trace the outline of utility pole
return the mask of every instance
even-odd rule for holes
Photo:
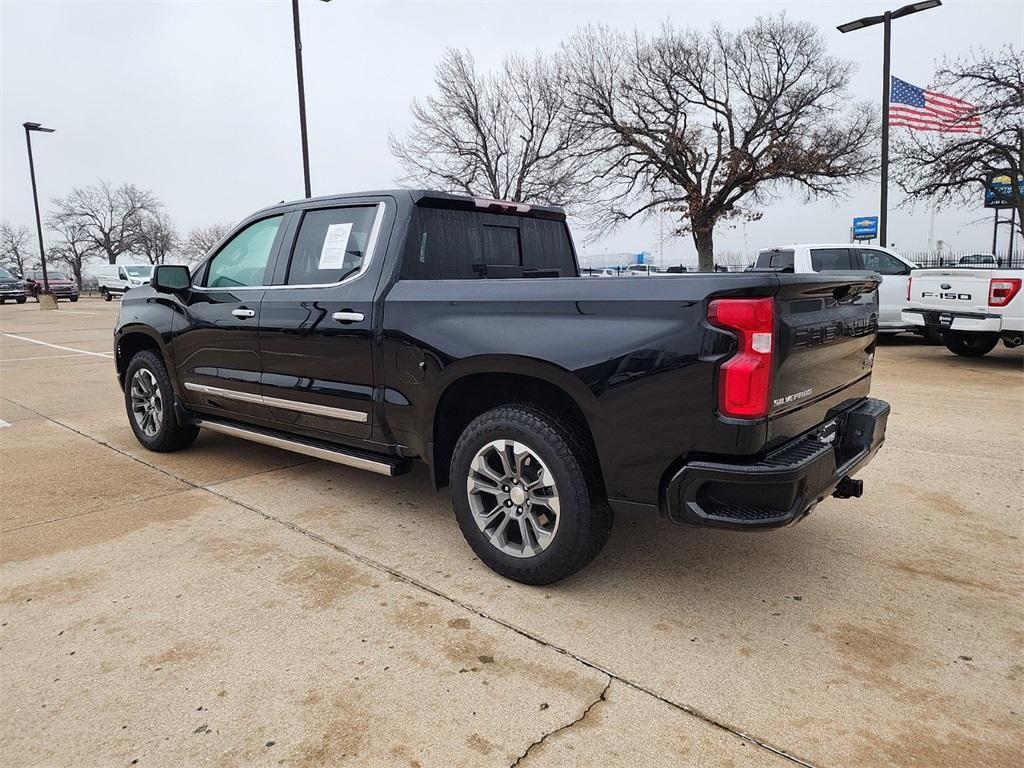
[[[53,133],[56,129],[46,128],[37,122],[24,122],[23,126],[25,130],[31,182],[37,229],[41,267],[43,278],[43,293],[38,298],[41,309],[57,309],[57,304],[50,294],[43,239],[40,210],[39,206],[31,139],[31,132]]]

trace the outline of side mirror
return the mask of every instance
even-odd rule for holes
[[[159,265],[154,268],[151,280],[151,285],[157,292],[166,293],[173,293],[186,290],[191,286],[191,279],[188,267],[180,265]]]

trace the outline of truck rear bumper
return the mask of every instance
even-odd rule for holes
[[[866,398],[853,408],[827,421],[811,432],[775,449],[759,462],[744,464],[695,461],[687,463],[669,480],[662,501],[663,510],[672,521],[683,524],[747,530],[781,527],[802,518],[820,501],[833,493],[838,485],[868,463],[884,442],[889,405],[881,400]]]
[[[919,327],[928,327],[940,330],[952,330],[970,332],[1000,332],[1002,328],[1002,320],[1001,316],[978,313],[968,313],[953,311],[947,311],[904,309],[901,313],[903,321]]]

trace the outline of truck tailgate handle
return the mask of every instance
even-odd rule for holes
[[[364,313],[350,310],[345,310],[332,313],[332,319],[337,322],[342,323],[348,323],[359,322],[364,319]]]
[[[256,311],[242,307],[232,310],[231,314],[237,318],[251,318],[255,317]]]

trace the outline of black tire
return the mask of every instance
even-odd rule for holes
[[[69,300],[73,303],[77,302],[79,298],[78,296],[71,296]]]
[[[35,299],[36,303],[39,303],[40,299],[39,294],[38,292],[34,290],[33,293],[33,298]]]
[[[112,300],[112,296],[109,291],[105,290],[101,290],[101,293],[103,297],[104,301],[110,302]]]
[[[174,393],[164,364],[159,355],[149,349],[138,352],[131,360],[125,373],[124,392],[126,410],[131,427],[139,443],[150,450],[158,452],[170,452],[189,447],[195,440],[199,431],[198,427],[190,425],[184,426],[178,423],[174,411]],[[141,370],[148,370],[156,381],[162,405],[162,417],[155,434],[147,435],[139,423],[132,407],[132,389],[136,374]]]
[[[980,357],[991,351],[998,344],[1000,337],[998,333],[949,331],[945,331],[942,338],[945,345],[950,351],[958,355],[968,357]]]
[[[474,419],[465,429],[457,441],[450,468],[450,484],[452,501],[458,523],[468,543],[484,564],[505,577],[525,584],[542,585],[554,583],[581,569],[595,557],[608,539],[613,521],[613,513],[606,499],[598,470],[597,459],[579,430],[546,411],[529,404],[512,404],[493,409]],[[513,556],[499,549],[476,523],[467,488],[471,464],[478,452],[494,440],[514,440],[524,445],[547,466],[554,480],[559,497],[558,520],[553,538],[545,548],[531,556]]]
[[[17,304],[22,304],[26,303],[27,299],[28,298],[23,296],[21,297],[17,297],[16,300]]]

